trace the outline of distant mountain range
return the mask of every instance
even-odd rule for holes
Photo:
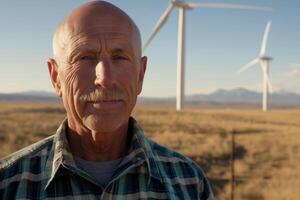
[[[229,90],[220,89],[215,91],[209,94],[201,94],[187,95],[185,98],[185,103],[187,107],[200,107],[223,108],[228,108],[249,107],[253,108],[255,107],[260,108],[262,100],[262,94],[258,92],[249,90],[242,88],[235,89]],[[280,92],[275,92],[269,95],[269,103],[270,107],[281,108],[300,108],[300,94],[283,91],[278,91]],[[141,104],[151,105],[153,104],[170,105],[175,106],[176,101],[175,97],[165,98],[152,98],[142,97],[137,101]]]
[[[201,94],[187,95],[185,98],[185,103],[187,107],[218,107],[222,108],[249,107],[255,107],[260,108],[262,96],[261,93],[241,88],[236,89],[228,90],[220,89],[212,93],[208,94]],[[61,101],[55,94],[51,92],[39,91],[26,91],[28,92],[14,93],[0,93],[0,101]],[[300,108],[300,94],[283,91],[279,91],[269,95],[269,99],[270,107],[283,108]],[[138,104],[143,105],[156,105],[175,106],[175,97],[158,98],[152,97],[139,97]]]
[[[0,93],[0,101],[52,101],[60,101],[58,97],[53,93],[52,92],[40,91],[25,91],[27,92],[11,93]]]

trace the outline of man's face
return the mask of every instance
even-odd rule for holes
[[[64,105],[67,111],[68,117],[76,126],[80,125],[93,131],[100,132],[110,132],[115,131],[122,126],[127,125],[129,117],[135,105],[137,96],[141,92],[146,63],[146,58],[140,58],[139,51],[139,44],[136,37],[129,28],[121,24],[106,24],[102,25],[98,23],[88,27],[87,30],[83,29],[69,33],[69,40],[67,44],[63,55],[58,65],[58,78]]]

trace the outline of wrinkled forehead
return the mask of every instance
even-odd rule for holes
[[[136,38],[132,32],[128,29],[120,29],[120,26],[107,26],[99,25],[92,27],[88,27],[79,31],[78,30],[71,32],[69,37],[68,42],[65,46],[64,54],[66,59],[71,59],[75,55],[80,53],[91,52],[103,52],[101,51],[115,52],[116,50],[124,52],[133,56],[133,58],[140,58],[140,47],[139,42],[136,41]]]
[[[139,57],[139,50],[138,52],[139,47],[137,43],[135,42],[133,37],[131,33],[126,32],[114,31],[111,29],[102,29],[102,26],[100,29],[93,31],[86,31],[74,34],[72,36],[69,40],[68,44],[65,49],[65,53],[69,56],[73,55],[74,53],[83,52],[91,52],[98,51],[107,50],[111,52],[117,49],[131,54],[136,57]]]
[[[99,25],[86,27],[86,28],[79,29],[75,29],[67,31],[67,36],[68,42],[71,46],[78,43],[87,42],[91,40],[97,40],[101,41],[99,40],[113,41],[117,41],[121,43],[130,43],[134,46],[139,47],[135,45],[139,44],[138,43],[138,38],[136,34],[129,28],[118,26],[111,25],[107,26],[104,26],[100,24]]]

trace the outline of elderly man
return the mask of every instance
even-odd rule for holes
[[[94,1],[85,4],[73,11],[56,29],[53,39],[53,58],[48,60],[48,67],[50,76],[57,95],[62,98],[64,106],[67,112],[67,117],[58,129],[56,134],[0,160],[0,199],[149,199],[212,199],[212,193],[208,182],[200,168],[191,160],[173,151],[159,145],[145,136],[142,129],[130,115],[136,103],[137,95],[141,92],[147,61],[147,57],[141,57],[141,40],[139,31],[136,25],[123,11],[111,4],[103,1]]]

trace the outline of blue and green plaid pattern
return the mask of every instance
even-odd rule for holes
[[[67,119],[62,123],[58,129],[56,134],[21,150],[0,160],[0,199],[6,200],[19,199],[105,199],[185,199],[213,199],[213,197],[210,186],[201,169],[191,160],[178,153],[161,146],[145,136],[142,130],[134,119],[130,118],[129,122],[131,129],[132,138],[130,150],[116,171],[108,185],[104,188],[92,177],[77,167],[71,154],[66,135],[67,126]]]

